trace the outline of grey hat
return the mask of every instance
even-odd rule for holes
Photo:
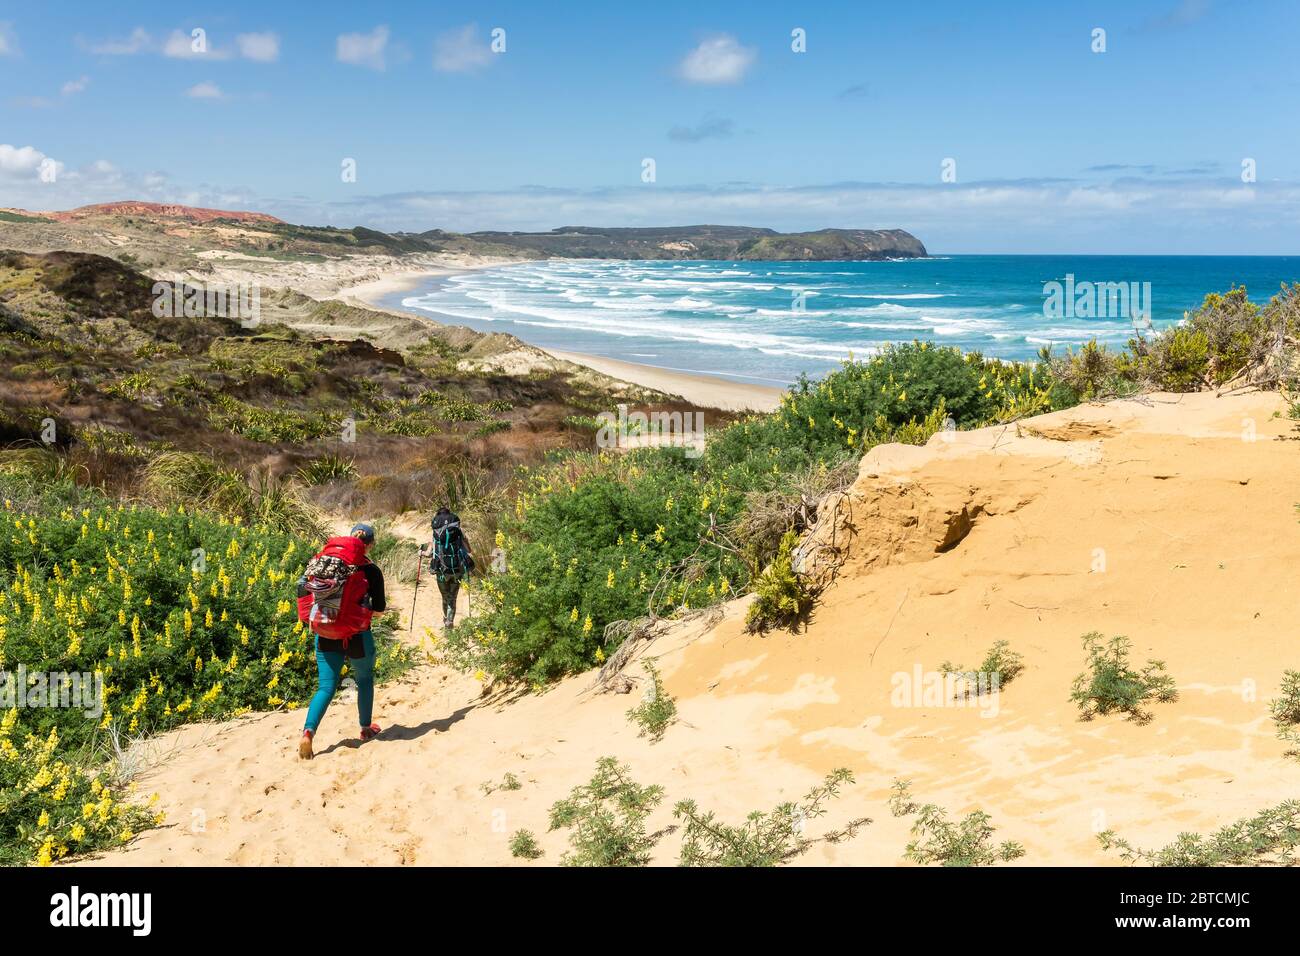
[[[365,544],[370,545],[374,543],[375,537],[374,529],[370,524],[359,522],[352,527],[350,535],[359,537]]]

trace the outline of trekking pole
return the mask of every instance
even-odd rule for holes
[[[410,621],[408,628],[408,633],[413,633],[413,629],[416,606],[416,602],[418,598],[418,590],[420,579],[421,566],[423,562],[423,551],[417,552],[417,568]]]

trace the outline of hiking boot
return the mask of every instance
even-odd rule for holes
[[[360,731],[360,737],[362,741],[367,741],[378,735],[381,731],[380,726],[376,723],[372,723],[368,726],[362,727]]]
[[[444,620],[444,631],[451,631],[454,626],[454,617],[446,617]]]
[[[313,759],[313,753],[312,744],[313,732],[305,729],[299,743],[298,752],[300,759],[307,760]]]

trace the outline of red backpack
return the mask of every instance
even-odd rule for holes
[[[314,633],[323,638],[346,641],[355,634],[370,628],[372,613],[362,602],[368,590],[368,580],[361,566],[366,563],[364,543],[355,536],[330,537],[322,550],[309,561],[298,589],[298,616]]]

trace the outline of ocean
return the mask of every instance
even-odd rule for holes
[[[888,343],[921,339],[1002,358],[1032,359],[1045,344],[1061,349],[1092,339],[1121,348],[1137,327],[1161,328],[1178,321],[1209,293],[1244,284],[1253,300],[1266,302],[1284,282],[1300,281],[1300,257],[1014,256],[961,255],[879,262],[762,262],[567,260],[534,261],[431,279],[417,288],[385,297],[384,305],[422,311],[436,319],[481,330],[509,332],[534,345],[761,384],[786,386],[804,373],[816,378],[850,357],[865,358]]]

